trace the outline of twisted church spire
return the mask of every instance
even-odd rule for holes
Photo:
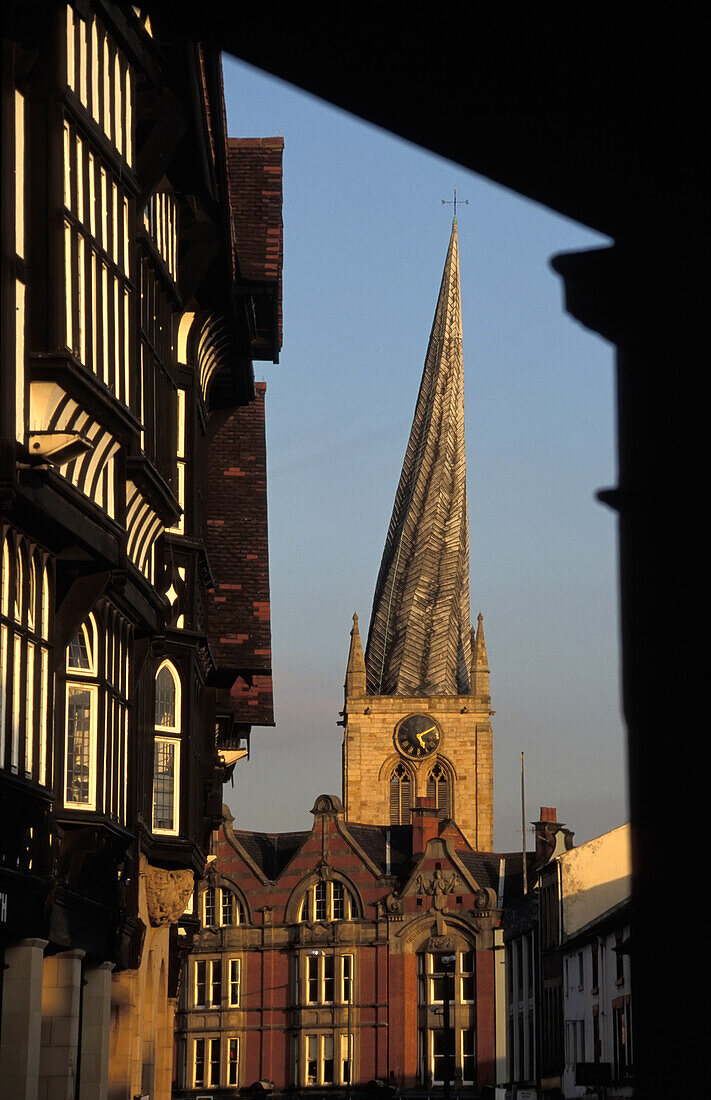
[[[365,659],[368,693],[390,695],[464,694],[468,692],[471,654],[469,607],[469,546],[467,510],[461,312],[457,225],[454,219],[413,422],[396,496],[375,592]]]

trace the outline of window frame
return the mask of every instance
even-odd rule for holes
[[[221,1008],[224,999],[225,987],[224,974],[221,956],[194,957],[191,988],[191,1009],[213,1010]],[[199,998],[198,991],[202,987],[204,994],[203,1000]],[[216,988],[219,994],[216,1000],[214,995]]]
[[[72,680],[67,680],[65,684],[65,726],[63,804],[67,809],[86,811],[96,811],[97,765],[96,759],[97,747],[97,731],[99,696],[99,688],[97,684]],[[90,700],[88,738],[88,787],[86,800],[78,801],[69,798],[68,792],[69,776],[69,701],[71,693],[87,692]]]
[[[305,1005],[348,1005],[348,992],[350,988],[350,1004],[353,1005],[354,982],[354,956],[352,952],[323,951],[315,949],[304,953],[301,968],[302,985]]]
[[[180,780],[181,742],[179,738],[156,734],[154,738],[153,783],[152,806],[152,830],[154,834],[169,836],[178,836],[180,820]],[[156,785],[158,776],[157,766],[158,762],[157,758],[158,750],[165,745],[173,748],[172,818],[173,822],[172,828],[156,825],[157,797]]]
[[[162,836],[179,836],[181,825],[181,752],[183,723],[182,718],[182,706],[183,696],[181,676],[176,667],[170,659],[166,658],[159,665],[154,676],[154,694],[153,779],[151,801],[151,811],[152,833]],[[172,827],[157,826],[157,804],[158,748],[171,746],[173,750]],[[173,722],[159,720],[157,712],[158,702],[158,681],[164,671],[169,674],[174,691],[173,706]]]

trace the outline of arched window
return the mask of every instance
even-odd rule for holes
[[[247,923],[245,908],[241,900],[235,892],[225,885],[218,887],[209,884],[203,894],[202,913],[203,927],[226,927],[235,926]]]
[[[129,673],[132,632],[130,625],[113,605],[103,599],[79,627],[67,645],[65,653],[65,734],[64,801],[68,808],[99,811],[122,823],[126,823],[128,794],[127,785],[129,722]],[[48,616],[43,593],[41,612],[38,617],[48,629]]]
[[[411,776],[404,764],[398,764],[393,772],[390,781],[390,825],[410,824],[411,819],[412,791],[412,781]]]
[[[87,681],[95,679],[97,671],[97,639],[95,618],[91,614],[73,636],[66,650],[66,676],[65,804],[71,808],[94,809],[96,805],[96,750],[98,695],[98,684]]]
[[[156,675],[155,698],[155,726],[159,729],[174,731],[179,731],[180,682],[176,671],[170,663],[164,662],[160,667]]]
[[[240,899],[234,892],[223,886],[221,889],[221,924],[224,926],[233,926],[245,923],[245,913],[244,908]]]
[[[427,797],[434,799],[434,804],[438,811],[438,819],[445,819],[452,816],[451,793],[451,784],[449,774],[440,763],[435,763],[428,776],[427,783]]]
[[[318,881],[307,890],[304,895],[299,907],[297,921],[326,922],[350,919],[356,915],[356,908],[355,901],[351,893],[345,885],[338,881]]]
[[[157,671],[155,684],[155,723],[154,756],[153,809],[153,831],[176,836],[179,832],[181,699],[181,684],[177,671],[170,662],[164,661]]]

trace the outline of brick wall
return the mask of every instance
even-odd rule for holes
[[[207,480],[207,522],[206,543],[215,585],[208,602],[208,632],[213,655],[220,670],[235,677],[229,696],[236,721],[259,725],[274,725],[273,713],[267,511],[265,417],[265,383],[256,383],[254,400],[231,412],[217,412],[211,424],[208,450],[209,476]],[[225,704],[226,693],[222,691],[220,703]]]

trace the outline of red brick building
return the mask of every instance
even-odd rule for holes
[[[377,826],[346,822],[341,799],[321,794],[313,806],[314,824],[310,832],[272,834],[235,830],[228,810],[200,897],[201,930],[184,978],[178,1021],[185,1096],[208,1091],[217,1098],[231,1088],[269,1080],[277,1090],[324,1089],[359,1087],[379,1078],[407,1091],[442,1087],[447,1072],[455,1091],[470,1094],[495,1081],[497,1056],[496,1002],[503,997],[503,956],[499,929],[504,893],[504,873],[520,872],[520,859],[473,851],[452,821],[442,821],[430,799],[413,808],[411,825]],[[449,1022],[445,1016],[445,982],[450,984]]]

